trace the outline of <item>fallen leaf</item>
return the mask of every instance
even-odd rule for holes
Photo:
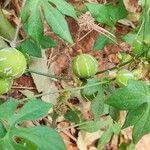
[[[31,75],[33,79],[37,89],[40,94],[40,92],[44,93],[51,92],[56,92],[58,90],[53,81],[48,77],[40,75],[33,73],[31,73]],[[48,67],[47,64],[47,59],[45,53],[44,49],[43,51],[42,49],[42,56],[44,57],[40,58],[32,58],[31,63],[29,67],[29,69],[40,72],[45,73],[49,73]],[[47,102],[51,102],[52,104],[56,104],[56,101],[59,95],[58,94],[57,92],[56,94],[46,95],[47,96],[42,96],[42,100],[43,100]]]

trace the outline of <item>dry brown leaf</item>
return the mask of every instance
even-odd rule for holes
[[[136,12],[137,7],[138,3],[137,5],[137,0],[123,0],[124,4],[126,8],[129,12]]]
[[[33,97],[34,96],[34,92],[33,92],[29,90],[19,90],[24,96],[29,97]]]
[[[99,130],[99,131],[91,133],[85,132],[79,132],[77,141],[77,145],[80,150],[86,150],[91,146],[95,146],[96,141],[99,139],[103,132]]]
[[[148,134],[144,136],[139,142],[136,146],[135,150],[150,150],[150,134]]]
[[[79,149],[80,150],[87,150],[87,146],[86,145],[83,137],[82,132],[79,132],[77,141],[77,145]]]
[[[48,77],[47,77],[40,75],[32,73],[31,72],[32,77],[37,88],[38,92],[46,93],[47,92],[56,92],[58,90],[53,81]],[[29,67],[30,69],[40,71],[38,72],[48,73],[49,71],[47,65],[47,60],[44,49],[43,51],[43,55],[42,53],[43,57],[41,58],[32,58],[32,62]],[[47,102],[51,102],[52,104],[56,104],[56,101],[59,95],[57,94],[50,94],[52,95],[42,96],[42,100],[46,101]]]

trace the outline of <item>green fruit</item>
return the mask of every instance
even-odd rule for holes
[[[129,79],[134,79],[134,77],[133,73],[127,70],[123,69],[123,70],[118,71],[116,78],[116,82],[120,87],[125,86],[126,86]]]
[[[19,77],[22,76],[22,75],[25,71],[27,65],[26,60],[24,56],[21,52],[14,48],[5,48],[1,50],[0,51],[0,77],[3,78],[8,78],[10,77],[14,79]]]
[[[13,81],[10,79],[4,79],[0,78],[0,95],[7,93],[11,88],[12,84]]]
[[[82,89],[80,91],[81,96],[85,99],[89,101],[92,101],[97,95],[100,88],[98,84],[97,86],[89,87]],[[94,79],[88,79],[85,83],[84,82],[82,86],[86,86],[91,85],[97,83],[98,83],[98,81]]]
[[[133,41],[132,46],[132,50],[134,55],[140,55],[143,51],[143,43],[139,40],[137,39]]]
[[[73,59],[72,64],[72,69],[75,75],[80,78],[87,78],[91,77],[95,75],[98,69],[98,63],[96,59],[92,56],[88,54],[82,54],[80,55],[79,55]]]

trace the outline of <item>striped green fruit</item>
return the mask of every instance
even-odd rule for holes
[[[134,77],[133,73],[128,70],[124,69],[123,69],[119,71],[118,72],[116,78],[116,83],[121,87],[126,86],[129,79],[134,79]]]
[[[8,78],[10,77],[14,79],[20,77],[25,71],[27,65],[26,60],[24,56],[21,52],[14,48],[5,48],[1,50],[0,51],[0,77],[3,78]]]
[[[83,54],[79,55],[73,59],[72,64],[72,69],[75,75],[80,78],[88,78],[94,76],[98,70],[98,63],[96,59],[92,56],[88,54]]]
[[[95,85],[97,86],[89,87],[85,88],[80,90],[80,93],[83,98],[88,101],[92,101],[97,95],[100,88],[99,85]],[[95,79],[88,79],[85,83],[84,82],[82,86],[87,86],[98,83],[99,81]]]
[[[4,79],[0,78],[0,95],[7,93],[10,89],[12,85],[12,82],[14,82],[10,79]]]

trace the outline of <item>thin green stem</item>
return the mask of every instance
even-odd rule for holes
[[[118,65],[111,68],[100,71],[97,72],[96,75],[104,73],[108,71],[111,71],[117,69],[126,65],[132,62],[133,61],[135,60],[133,59],[132,59],[128,61]]]
[[[28,72],[40,75],[45,76],[56,79],[61,80],[71,80],[74,79],[70,77],[58,76],[47,73],[45,73],[33,70],[29,69],[27,69],[26,72]]]
[[[21,103],[29,99],[34,98],[40,98],[38,97],[49,95],[63,92],[70,91],[74,91],[82,89],[91,87],[104,84],[111,82],[113,80],[115,79],[113,79],[109,81],[104,81],[89,85],[83,86],[72,88],[68,88],[59,90],[52,92],[51,91],[44,93],[35,95],[32,97],[30,97],[19,100],[19,103]]]
[[[73,78],[71,77],[58,76],[47,73],[45,73],[33,70],[29,69],[27,69],[26,72],[34,73],[40,75],[49,77],[54,79],[63,80],[73,80]],[[96,75],[105,73],[105,72],[120,68],[121,67],[122,67],[132,62],[133,61],[135,60],[133,59],[132,59],[128,61],[118,65],[111,68],[100,71],[97,72]]]
[[[78,127],[82,125],[89,123],[87,122],[83,122],[78,124],[73,125],[63,128],[56,128],[55,130],[59,132],[68,130],[72,128]]]
[[[2,36],[0,36],[0,39],[4,40],[6,42],[10,43],[11,41],[7,39]]]
[[[141,25],[136,35],[136,39],[137,39],[140,33],[141,32],[144,25],[145,20],[143,20]]]

